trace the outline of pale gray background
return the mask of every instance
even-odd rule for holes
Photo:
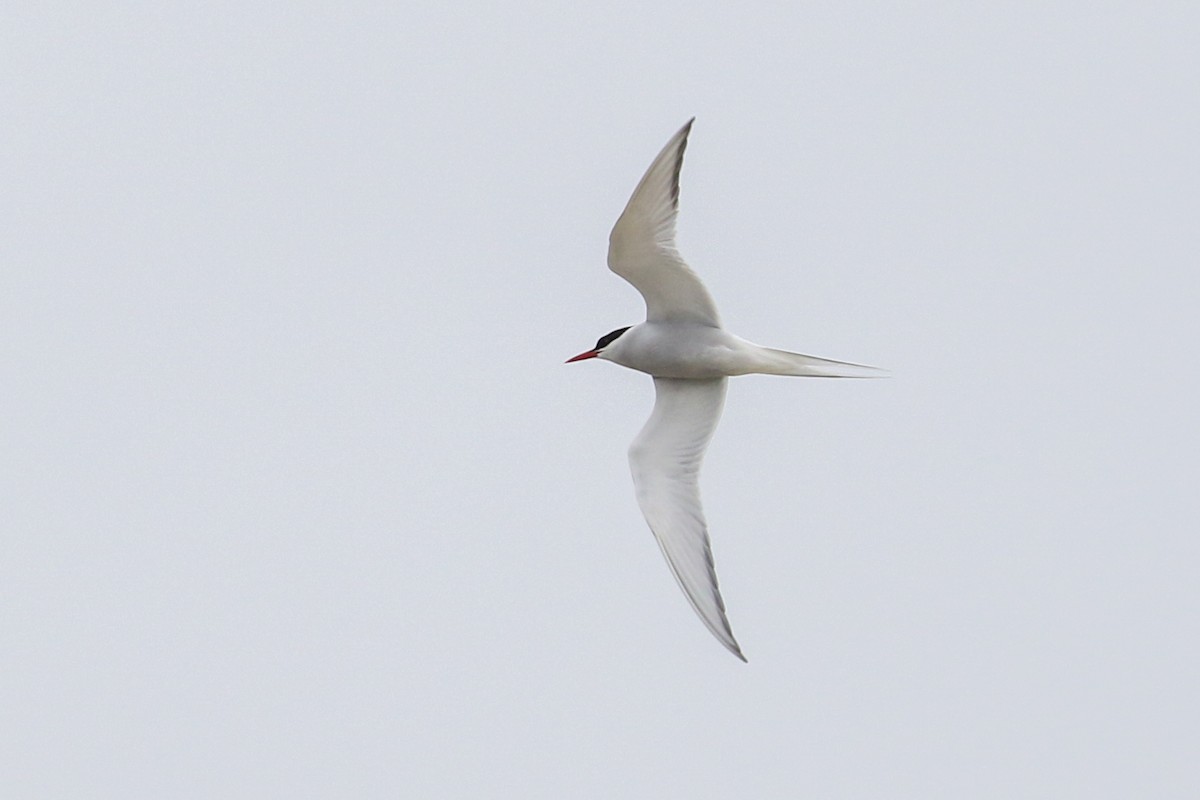
[[[634,2],[581,4],[31,4],[5,10],[0,28],[0,296],[2,479],[0,783],[11,797],[1032,798],[1195,797],[1200,791],[1196,409],[1200,244],[1200,13],[1194,4],[714,4]],[[702,479],[720,575],[748,666],[723,651],[686,606],[635,506],[624,453],[652,403],[649,379],[607,364],[561,365],[605,332],[641,319],[641,298],[605,268],[606,235],[645,166],[690,115],[698,115],[684,169],[680,243],[737,333],[762,343],[890,368],[888,382],[736,379]]]

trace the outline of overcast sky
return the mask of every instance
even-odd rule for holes
[[[13,797],[1028,798],[1191,798],[1200,794],[1197,392],[1200,290],[1200,12],[1193,3],[733,4],[639,2],[442,4],[16,4],[0,21],[0,537],[0,782]],[[731,331],[770,346],[889,368],[890,381],[736,378],[701,478],[718,571],[745,665],[712,639],[677,588],[635,504],[625,453],[653,403],[650,379],[607,363],[561,364],[612,329],[641,321],[641,297],[604,266],[608,232],[644,169],[675,129],[697,116],[683,170],[679,247],[711,289]]]

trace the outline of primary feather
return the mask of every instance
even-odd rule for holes
[[[707,380],[661,378],[655,377],[656,401],[652,414],[630,447],[629,457],[638,503],[676,579],[693,607],[708,628],[724,646],[744,661],[745,657],[734,637],[719,590],[708,533],[699,495],[698,476],[704,454],[722,413],[727,383],[727,378]]]
[[[679,178],[684,152],[694,117],[676,133],[654,160],[637,186],[610,234],[608,260],[610,269],[633,285],[644,296],[648,321],[676,321],[720,325],[715,302],[699,278],[682,259],[675,247],[675,223],[678,210]]]

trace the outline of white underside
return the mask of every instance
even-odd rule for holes
[[[754,373],[822,377],[869,377],[880,373],[873,368],[761,347],[722,330],[715,303],[697,275],[687,265],[675,247],[675,223],[678,209],[679,173],[690,127],[690,121],[662,149],[642,178],[609,236],[608,267],[638,289],[646,302],[647,322],[631,327],[597,354],[600,358],[655,376],[655,409],[628,452],[639,505],[687,599],[714,636],[739,658],[745,659],[731,629],[716,578],[709,537],[700,502],[698,476],[705,450],[722,413],[727,377]]]
[[[658,377],[702,380],[750,374],[826,377],[874,377],[881,373],[875,368],[763,347],[740,338],[719,327],[687,322],[647,322],[632,327],[604,350],[599,357],[629,368]]]

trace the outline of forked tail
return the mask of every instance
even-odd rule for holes
[[[876,378],[889,376],[887,371],[875,367],[827,359],[769,348],[760,348],[761,368],[756,371],[762,374],[839,378]]]

